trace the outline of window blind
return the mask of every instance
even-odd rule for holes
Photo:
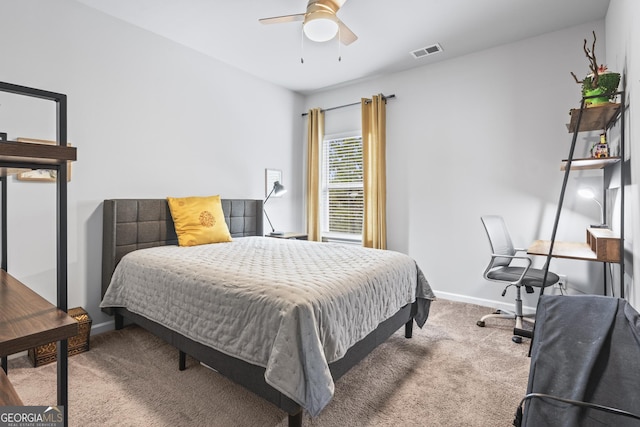
[[[323,141],[322,176],[322,203],[323,207],[322,230],[323,235],[348,235],[359,239],[362,233],[363,217],[363,169],[362,138],[357,136],[342,138],[328,138]]]

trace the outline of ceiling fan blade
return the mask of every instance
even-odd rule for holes
[[[274,17],[258,19],[263,24],[270,24],[283,23],[299,21],[303,21],[305,16],[306,13],[296,14]]]
[[[340,40],[344,45],[348,45],[356,41],[358,38],[342,21],[338,19],[337,21],[339,26],[339,32]]]

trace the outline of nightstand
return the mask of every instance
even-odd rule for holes
[[[269,234],[265,236],[268,237],[279,238],[284,239],[303,240],[307,240],[308,235],[306,233],[292,232],[285,232],[282,234]]]

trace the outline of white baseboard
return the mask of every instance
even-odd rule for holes
[[[8,360],[14,359],[17,358],[28,355],[28,353],[27,351],[23,351],[21,352],[9,355],[7,356]]]
[[[115,329],[115,321],[111,320],[111,321],[104,322],[99,324],[93,325],[91,329],[91,335],[97,335],[105,332],[110,331]]]
[[[463,295],[439,291],[434,291],[436,297],[453,301],[463,302],[497,309],[513,311],[514,309],[514,303],[510,303],[505,301],[498,301],[485,299],[481,298],[471,297],[467,295]],[[523,314],[534,314],[536,310],[536,307],[523,306]]]

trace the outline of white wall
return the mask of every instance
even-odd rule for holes
[[[501,287],[482,280],[482,273],[489,260],[489,246],[479,218],[484,214],[499,214],[504,216],[516,246],[527,247],[533,240],[550,238],[563,176],[560,170],[560,160],[567,156],[571,140],[565,125],[569,120],[569,109],[579,107],[580,89],[570,75],[570,70],[581,76],[588,74],[588,63],[582,50],[582,42],[594,29],[598,34],[597,54],[602,58],[605,46],[604,21],[597,21],[458,58],[367,81],[317,93],[306,97],[306,108],[319,107],[327,108],[356,101],[377,93],[397,95],[387,105],[388,248],[407,253],[417,261],[439,296],[487,305],[513,301],[513,290],[502,300]],[[571,174],[557,240],[585,241],[585,226],[599,221],[599,210],[593,202],[574,198],[579,182],[602,188],[602,172],[584,171]],[[567,276],[572,293],[602,293],[602,264],[554,259],[551,270]],[[359,128],[359,106],[326,112],[327,133]],[[575,157],[584,156],[598,134],[579,134]],[[535,299],[527,298],[524,303],[535,307]],[[536,261],[540,266],[545,261],[540,257]]]
[[[637,97],[633,96],[634,90],[640,90],[640,27],[637,22],[640,15],[640,2],[633,0],[611,0],[606,19],[606,62],[610,69],[623,73],[625,77],[627,97],[626,102],[625,125],[626,129],[625,152],[630,168],[630,182],[625,193],[625,279],[627,298],[635,308],[640,308],[640,276],[633,273],[640,270],[640,251],[634,248],[634,242],[640,241],[640,194],[638,180],[638,172],[640,172],[640,151],[638,147],[637,138],[640,131],[640,117]]]
[[[302,154],[300,141],[302,97],[155,35],[119,21],[72,1],[23,0],[1,2],[0,10],[4,22],[0,27],[1,81],[68,94],[69,141],[78,148],[78,161],[74,164],[69,190],[69,306],[83,306],[89,311],[95,325],[111,319],[99,311],[102,226],[101,201],[107,198],[182,196],[220,194],[226,198],[264,198],[264,168],[283,169],[284,183],[290,190],[284,198],[269,200],[269,213],[280,229],[301,230],[302,187],[300,183]],[[55,189],[53,184],[19,182],[11,178],[9,184],[9,271],[55,304]],[[55,107],[43,101],[24,101],[15,96],[3,94],[0,98],[0,131],[8,132],[10,140],[20,137],[55,139]]]

